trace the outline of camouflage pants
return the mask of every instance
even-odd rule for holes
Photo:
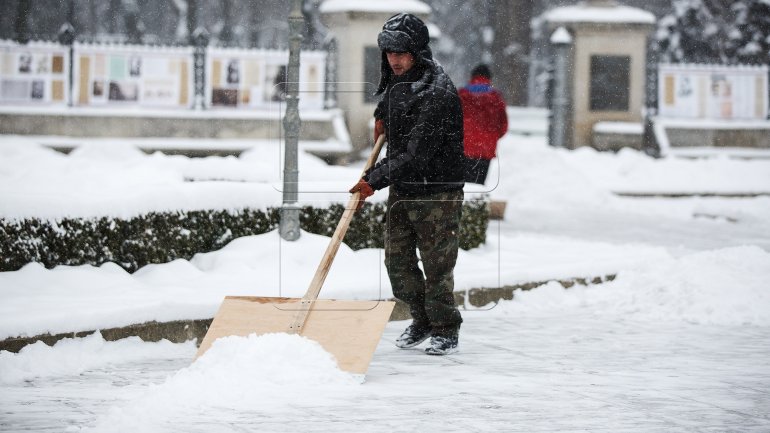
[[[463,191],[446,192],[422,196],[400,196],[391,190],[388,203],[385,237],[385,263],[393,290],[394,296],[407,304],[414,321],[431,324],[436,332],[449,332],[460,327],[462,318],[455,304],[453,293],[454,285],[453,270],[455,266],[459,247],[458,233],[463,200]],[[423,271],[417,266],[421,258]],[[420,259],[416,256],[419,249]]]

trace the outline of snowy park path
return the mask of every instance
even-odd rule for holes
[[[612,192],[767,192],[770,185],[770,159],[745,161],[722,157],[690,161],[673,158],[654,160],[632,152],[605,154],[586,149],[570,152],[549,148],[540,139],[508,138],[495,164],[506,168],[489,192],[491,198],[508,202],[505,221],[491,223],[486,245],[461,254],[455,277],[458,290],[561,278],[617,275],[603,284],[565,289],[555,282],[516,296],[488,311],[465,311],[459,353],[445,358],[430,357],[417,350],[396,350],[392,344],[407,322],[390,322],[363,384],[353,383],[334,367],[325,368],[305,359],[302,350],[249,355],[258,341],[245,340],[229,352],[213,348],[194,364],[195,344],[145,343],[135,339],[106,342],[99,335],[61,342],[51,349],[39,343],[14,354],[0,351],[0,431],[211,432],[330,432],[494,431],[521,432],[770,432],[770,291],[770,197],[743,198],[699,197],[676,199],[615,197]],[[35,265],[1,275],[0,330],[7,336],[111,327],[123,324],[210,317],[224,295],[253,294],[261,287],[303,290],[328,241],[310,233],[294,246],[283,245],[280,258],[293,266],[276,284],[276,236],[267,234],[233,241],[222,250],[145,269],[130,276],[113,265],[45,268]],[[270,205],[278,202],[262,190],[270,187],[271,159],[258,149],[239,158],[186,159],[142,154],[134,149],[87,147],[66,157],[49,151],[9,144],[0,148],[4,183],[0,211],[4,217],[117,216],[167,209],[199,209]],[[362,289],[377,299],[391,295],[379,250],[348,251],[337,257],[324,296],[351,299]],[[354,178],[361,169],[329,166],[307,158],[301,163],[306,181]],[[232,178],[237,182],[217,182],[213,191],[206,182],[184,182],[185,178]],[[379,276],[363,287],[358,274]],[[330,201],[336,197],[319,194],[317,200]],[[70,191],[84,191],[73,201]]]
[[[721,432],[725,431],[762,432],[770,431],[770,356],[769,327],[696,325],[679,322],[646,322],[588,312],[520,315],[504,303],[488,311],[466,312],[459,353],[442,358],[426,356],[420,349],[398,350],[392,344],[407,322],[390,322],[363,385],[287,388],[285,394],[255,392],[257,400],[242,402],[251,409],[200,405],[200,397],[185,399],[179,384],[162,378],[188,366],[194,354],[193,345],[176,345],[175,350],[149,353],[141,362],[108,364],[78,374],[49,377],[4,386],[0,402],[0,430],[71,431],[99,422],[99,431],[274,432],[296,431],[311,432],[344,431],[381,432],[433,431],[460,432],[478,431],[563,432],[596,431],[619,432]],[[243,393],[244,389],[198,389],[190,387],[200,393]],[[166,400],[142,397],[152,393],[178,397]],[[249,370],[228,373],[248,377]],[[136,343],[140,352],[148,343]],[[292,360],[286,360],[286,368],[293,368]],[[227,396],[213,397],[227,403]]]

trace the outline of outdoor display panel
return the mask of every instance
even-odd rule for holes
[[[206,86],[208,104],[213,107],[252,108],[267,108],[286,99],[286,70],[288,62],[288,51],[211,48],[207,51]],[[301,53],[299,81],[299,107],[322,109],[324,100],[324,80],[326,56],[324,52],[306,51]]]
[[[67,84],[68,79],[69,55],[67,47],[55,43],[39,42],[33,42],[23,45],[12,41],[0,40],[0,103],[9,104],[52,105],[67,105],[69,90]]]
[[[69,75],[70,47],[50,42],[35,42],[24,45],[11,41],[0,40],[0,104],[67,105],[86,107],[148,107],[192,109],[194,100],[194,59],[192,47],[166,47],[114,44],[97,44],[75,43],[73,47],[72,83]],[[207,49],[205,93],[206,105],[210,107],[253,108],[269,108],[285,100],[288,51],[212,48]],[[326,53],[319,51],[306,51],[301,53],[299,77],[300,108],[324,109]]]
[[[193,87],[192,60],[192,52],[191,48],[151,47],[124,45],[105,45],[75,44],[75,72],[74,87],[75,105],[84,106],[122,106],[131,105],[152,107],[189,108],[192,102]]]
[[[740,119],[766,119],[768,114],[768,66],[683,65],[661,64],[659,68],[659,110],[661,116],[680,118]]]

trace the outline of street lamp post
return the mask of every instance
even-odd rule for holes
[[[301,120],[299,116],[298,105],[299,70],[300,64],[300,46],[302,39],[302,31],[304,24],[304,19],[302,13],[302,0],[293,0],[293,5],[289,17],[289,60],[286,77],[287,90],[286,103],[286,111],[283,121],[285,144],[283,199],[279,232],[283,240],[296,241],[300,235],[298,196],[298,143]]]
[[[58,35],[59,42],[63,45],[67,46],[69,51],[68,62],[67,91],[67,106],[74,106],[73,84],[74,82],[73,76],[74,56],[74,44],[76,37],[76,33],[74,28],[70,22],[66,22],[60,29]]]
[[[552,35],[550,42],[554,48],[553,86],[551,92],[551,121],[549,127],[549,144],[556,147],[572,148],[572,99],[570,82],[571,78],[570,72],[572,59],[571,54],[573,43],[572,37],[564,27],[559,27]]]
[[[197,110],[201,110],[205,109],[205,83],[206,77],[205,73],[206,65],[206,57],[207,47],[209,43],[210,36],[207,30],[203,27],[199,27],[192,32],[191,38],[194,45],[194,58],[193,62],[194,70],[194,93],[193,108]]]

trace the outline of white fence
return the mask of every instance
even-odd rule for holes
[[[765,119],[768,115],[768,66],[739,66],[676,64],[660,64],[658,73],[659,87],[659,112],[662,117],[683,118],[732,119]]]
[[[69,98],[69,52],[68,47],[52,43],[32,42],[23,46],[11,41],[0,40],[0,103],[7,103],[29,105],[41,104],[52,105],[66,105]]]
[[[75,43],[73,47],[72,82],[69,75],[70,47],[54,43],[30,43],[25,45],[6,40],[0,40],[0,105],[68,105],[86,107],[152,107],[188,109],[195,105],[195,72],[193,47],[164,47],[117,44],[87,44]],[[221,107],[233,109],[256,109],[269,107],[285,98],[285,72],[289,51],[233,49],[207,47],[206,51],[205,78],[202,97],[208,107]],[[324,89],[326,53],[318,51],[301,52],[300,77],[300,107],[322,109],[324,105]]]

